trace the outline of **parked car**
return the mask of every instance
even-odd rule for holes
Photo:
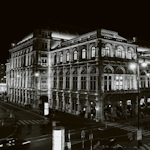
[[[9,149],[7,150],[11,149],[9,150],[14,149],[21,149],[25,146],[29,145],[30,143],[30,141],[22,140],[24,139],[12,138],[4,138],[6,139],[1,139],[0,142],[0,150],[3,149],[1,150],[6,150]]]

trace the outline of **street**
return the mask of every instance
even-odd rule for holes
[[[107,127],[103,124],[94,120],[87,119],[73,115],[55,111],[55,117],[49,116],[51,117],[46,120],[45,121],[45,117],[40,115],[36,113],[31,112],[30,110],[26,110],[17,106],[15,106],[9,103],[3,102],[0,101],[0,105],[8,109],[12,110],[13,113],[16,119],[16,123],[20,129],[20,131],[17,136],[20,138],[25,139],[32,142],[28,145],[29,146],[22,148],[25,149],[34,150],[34,149],[38,150],[39,149],[51,149],[52,143],[51,145],[52,137],[52,126],[51,128],[52,121],[56,121],[56,125],[65,127],[65,131],[66,135],[65,137],[65,141],[68,141],[68,133],[70,133],[70,140],[72,144],[72,149],[74,149],[78,148],[78,149],[82,148],[82,144],[83,138],[81,138],[81,133],[84,129],[85,133],[84,139],[86,148],[90,148],[90,142],[89,138],[92,133],[93,138],[92,136],[93,143],[91,144],[95,145],[99,140],[102,146],[103,145],[107,145],[110,138],[114,137],[115,138],[116,138],[118,143],[123,143],[121,144],[125,146],[128,141],[127,137],[127,133],[131,132],[135,133],[136,129],[136,127],[131,126],[127,120],[126,124],[121,124],[113,122],[107,122]],[[149,131],[144,130],[146,131],[145,132],[144,136],[150,136]],[[46,122],[45,126],[42,130],[41,125],[44,123],[42,122]],[[135,138],[133,141],[134,145],[131,147],[136,146],[137,146]],[[135,120],[130,122],[131,123],[135,124]],[[143,124],[144,125],[141,120],[141,125]],[[31,125],[30,129],[29,125]],[[132,145],[132,141],[130,144]]]

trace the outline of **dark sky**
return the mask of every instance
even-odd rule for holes
[[[100,1],[92,1],[83,3],[83,0],[75,3],[72,0],[61,2],[49,0],[45,1],[30,1],[23,2],[25,1],[9,1],[11,2],[6,1],[1,4],[0,14],[1,24],[0,23],[1,31],[1,48],[0,63],[5,63],[9,56],[8,51],[11,43],[15,40],[21,40],[25,36],[31,32],[32,32],[35,27],[44,25],[55,26],[58,28],[63,26],[69,30],[73,29],[82,32],[86,32],[94,30],[99,28],[103,28],[116,31],[122,36],[129,38],[136,37],[145,40],[150,41],[150,11],[148,7],[150,5],[145,3],[144,4],[136,2],[135,3],[126,1],[104,1],[98,0]]]

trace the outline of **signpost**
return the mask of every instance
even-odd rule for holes
[[[83,129],[81,132],[82,143],[82,147],[84,150],[84,144],[85,132]]]

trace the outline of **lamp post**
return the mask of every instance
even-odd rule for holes
[[[138,145],[139,147],[140,142],[142,139],[142,130],[140,130],[140,86],[139,88],[140,84],[140,65],[141,64],[142,67],[144,67],[142,68],[147,67],[147,63],[145,61],[141,62],[140,64],[139,59],[139,58],[136,59],[138,60],[137,64],[133,63],[135,64],[130,64],[130,69],[135,70],[133,69],[137,68],[137,89],[138,93],[137,98],[138,112],[137,126],[138,128],[137,133],[137,137]]]

